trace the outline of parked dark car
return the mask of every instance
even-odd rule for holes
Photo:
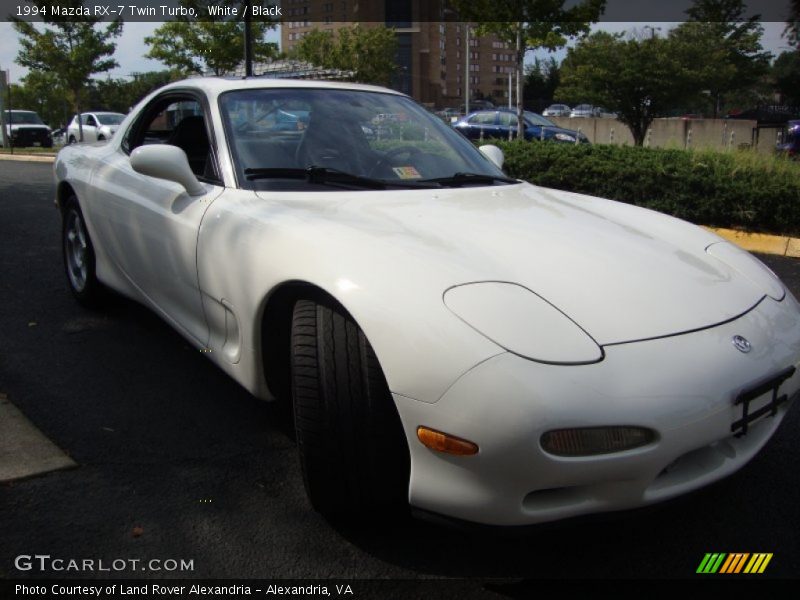
[[[787,122],[787,131],[786,135],[780,144],[778,144],[777,149],[779,153],[785,154],[794,159],[800,159],[800,120],[792,120]]]
[[[469,139],[474,140],[493,138],[508,139],[510,130],[515,138],[517,134],[517,115],[513,110],[503,109],[485,110],[475,112],[456,122],[453,126]],[[588,139],[583,133],[559,127],[555,123],[536,113],[524,111],[525,125],[525,140],[547,140],[568,143],[588,143]]]

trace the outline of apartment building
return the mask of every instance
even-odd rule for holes
[[[497,104],[507,103],[509,74],[514,72],[514,50],[507,44],[500,41],[493,35],[476,35],[474,25],[459,22],[457,13],[449,7],[446,0],[282,0],[284,18],[281,27],[282,50],[289,52],[307,32],[316,28],[330,31],[359,22],[366,27],[383,25],[395,29],[398,41],[397,63],[399,68],[392,87],[410,95],[420,102],[435,108],[457,107],[463,104],[468,80],[471,100],[488,99]],[[469,53],[469,71],[467,72],[467,53]]]

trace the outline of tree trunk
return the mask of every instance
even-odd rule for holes
[[[635,146],[642,147],[645,140],[647,131],[652,122],[652,119],[649,120],[646,119],[638,121],[630,123],[626,123],[634,139]]]

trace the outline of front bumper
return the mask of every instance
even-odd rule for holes
[[[467,521],[493,525],[525,525],[594,513],[642,506],[689,492],[735,472],[750,460],[771,437],[800,389],[800,307],[790,293],[781,303],[766,297],[756,308],[736,320],[710,329],[672,337],[605,347],[606,357],[601,363],[578,366],[543,365],[505,352],[468,370],[436,403],[428,404],[395,394],[411,450],[410,502],[413,507]],[[542,434],[555,428],[631,425],[651,428],[658,433],[656,441],[647,446],[614,454],[574,458],[559,457],[546,453],[539,444]],[[799,369],[780,386],[780,393],[792,399],[780,405],[775,416],[765,416],[750,424],[746,436],[734,437],[730,426],[742,417],[742,406],[733,404],[738,394],[754,382],[793,365]],[[416,428],[422,425],[476,442],[481,450],[475,456],[451,456],[429,450],[416,439]],[[744,336],[753,344],[751,353],[741,353],[731,344],[734,335]],[[750,413],[771,400],[771,393],[751,402]]]
[[[52,136],[48,130],[41,128],[17,128],[12,130],[11,135],[11,143],[17,147],[44,146],[52,146]]]

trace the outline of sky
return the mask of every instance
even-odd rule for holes
[[[114,56],[120,67],[109,72],[108,76],[115,78],[128,77],[131,73],[160,70],[166,67],[160,62],[144,58],[147,48],[142,40],[154,30],[161,23],[135,22],[126,22],[122,36],[117,40],[117,50]],[[16,82],[28,72],[14,62],[19,49],[18,34],[9,22],[0,22],[0,69],[10,71],[10,81]],[[762,44],[766,50],[770,51],[776,56],[789,48],[782,36],[785,24],[781,22],[765,22]],[[643,28],[647,23],[627,23],[602,23],[595,26],[595,30],[599,29],[616,32]],[[662,35],[678,23],[652,23],[656,27],[660,27]],[[279,34],[277,30],[270,33],[268,37],[271,41],[279,42]],[[564,57],[565,50],[555,54],[557,61]],[[530,52],[528,60],[532,60],[534,55]],[[545,52],[540,56],[546,56]]]

